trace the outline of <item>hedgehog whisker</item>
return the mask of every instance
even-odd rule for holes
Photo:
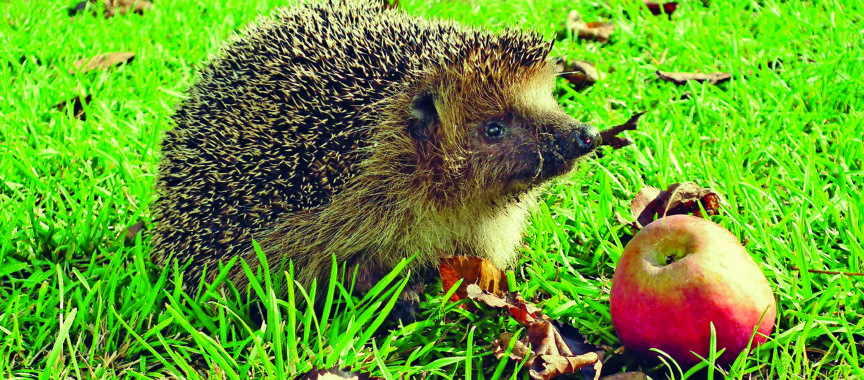
[[[537,148],[536,152],[539,159],[539,163],[535,172],[534,177],[533,175],[532,180],[535,180],[540,177],[544,164],[544,160],[542,152],[538,149]]]

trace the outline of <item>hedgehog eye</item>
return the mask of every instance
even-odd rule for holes
[[[505,125],[498,121],[492,121],[487,123],[484,129],[484,133],[486,138],[492,140],[496,140],[501,138],[506,133],[507,129]]]

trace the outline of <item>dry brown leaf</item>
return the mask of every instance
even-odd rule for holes
[[[584,368],[590,366],[594,367],[596,375],[592,380],[598,380],[602,363],[598,354],[594,352],[590,352],[582,355],[574,356],[548,355],[540,355],[535,361],[534,367],[541,367],[540,372],[531,367],[529,374],[532,378],[545,380],[554,378],[560,375],[571,374]]]
[[[135,13],[141,15],[152,8],[152,4],[148,1],[142,0],[104,0],[104,15],[106,19],[115,16],[116,14],[123,15],[129,12]]]
[[[74,63],[75,69],[70,69],[68,73],[74,74],[76,70],[83,72],[87,72],[99,69],[107,69],[115,65],[131,62],[134,59],[135,53],[129,52],[113,52],[98,55],[88,59],[87,58],[79,60]]]
[[[328,370],[312,370],[304,374],[299,380],[379,380],[379,377],[373,377],[366,373],[354,373],[333,368]]]
[[[116,15],[124,15],[130,12],[141,15],[152,8],[152,3],[145,0],[103,0],[103,14],[105,18],[110,18]],[[97,3],[97,0],[85,0],[76,4],[75,7],[68,10],[69,16],[74,16],[84,12],[87,8],[87,3]],[[94,10],[93,15],[96,16],[97,14]]]
[[[566,24],[566,29],[579,38],[585,40],[591,40],[601,42],[607,42],[611,34],[614,30],[614,25],[610,23],[600,22],[586,22],[582,20],[577,10],[573,10],[568,13]]]
[[[525,338],[514,342],[509,358],[515,361],[526,361],[532,379],[550,379],[558,375],[575,373],[582,370],[582,376],[594,380],[598,379],[602,365],[602,351],[598,351],[597,347],[586,342],[576,329],[565,325],[558,329],[538,308],[524,300],[518,293],[508,292],[501,296],[485,291],[475,284],[469,284],[466,288],[466,297],[491,307],[507,309],[515,320],[528,328]],[[505,333],[493,343],[494,353],[498,358],[503,357],[514,335]],[[567,337],[562,335],[562,330],[569,332]]]
[[[619,137],[617,135],[627,130],[637,130],[639,120],[645,112],[640,112],[632,116],[623,124],[615,126],[600,132],[601,141],[601,145],[606,145],[610,146],[614,149],[619,149],[625,146],[631,145],[633,142],[625,138]]]
[[[536,355],[573,355],[572,351],[566,343],[558,330],[548,321],[538,321],[528,327],[528,332],[526,336],[531,344],[532,350]]]
[[[630,210],[631,208],[631,216],[637,220],[638,224],[637,229],[642,227],[653,221],[656,213],[657,218],[662,217],[665,212],[665,198],[660,199],[661,190],[652,186],[644,186],[639,192],[631,201]],[[648,223],[643,223],[644,220]],[[642,217],[644,213],[646,216]]]
[[[561,374],[571,374],[588,369],[587,373],[583,372],[583,378],[587,375],[589,379],[596,380],[601,372],[602,364],[602,351],[593,351],[581,352],[570,346],[559,330],[549,320],[537,320],[531,324],[525,337],[515,342],[509,358],[515,361],[521,361],[526,359],[531,379],[550,379]],[[499,359],[503,356],[512,338],[512,334],[501,334],[501,339],[494,343],[495,348],[494,353]]]
[[[706,217],[701,212],[703,208],[707,215],[719,215],[722,200],[717,192],[709,188],[703,188],[691,182],[670,185],[665,192],[650,186],[644,187],[631,202],[631,213],[638,224],[633,226],[639,229],[655,220],[655,216],[659,218],[669,215],[684,214],[692,214],[699,217]]]
[[[139,221],[134,224],[128,227],[125,231],[124,238],[124,245],[129,246],[134,246],[136,239],[137,234],[145,228],[145,224],[143,221]]]
[[[395,9],[399,8],[399,0],[381,0],[382,4],[383,9]]]
[[[700,83],[705,82],[712,84],[719,84],[728,81],[731,77],[730,73],[717,72],[709,73],[698,73],[676,72],[665,72],[657,70],[655,74],[659,79],[666,81],[671,82],[677,85],[683,85],[688,81],[692,80]]]
[[[72,99],[66,100],[54,105],[53,108],[57,109],[62,112],[66,109],[66,108],[71,102],[73,109],[73,117],[80,120],[85,121],[86,119],[86,115],[84,105],[89,105],[92,100],[92,95],[86,95],[82,102],[81,96],[76,96]]]
[[[675,11],[678,7],[678,2],[662,2],[662,3],[654,1],[645,1],[644,4],[647,9],[655,16],[665,14],[671,19],[671,16]]]
[[[591,86],[602,78],[594,66],[594,65],[585,61],[573,60],[559,63],[557,67],[558,71],[558,75],[565,79],[574,86],[575,91],[580,91]]]
[[[516,320],[522,324],[527,326],[539,319],[543,317],[540,309],[526,302],[518,293],[510,292],[505,293],[501,296],[485,291],[475,284],[469,284],[466,289],[466,294],[467,298],[481,302],[493,308],[506,308]]]
[[[600,380],[647,380],[648,378],[646,374],[641,372],[624,372],[618,373],[600,378]]]
[[[563,340],[575,355],[582,355],[586,353],[593,352],[597,353],[602,361],[605,349],[591,343],[574,327],[560,322],[554,321],[553,325],[559,332]],[[592,367],[585,367],[580,370],[583,380],[596,380],[600,373],[602,363],[598,362]]]
[[[622,225],[630,225],[631,223],[630,221],[625,218],[621,214],[621,213],[616,210],[614,210],[614,216],[617,221]]]
[[[510,342],[513,338],[513,333],[500,333],[500,338],[492,343],[494,348],[493,354],[499,359],[503,357]],[[514,344],[514,346],[509,356],[509,359],[515,361],[520,361],[531,354],[528,346],[520,340],[517,340]]]
[[[454,302],[467,297],[466,289],[468,285],[475,284],[479,286],[479,288],[494,294],[502,295],[509,292],[509,287],[506,277],[506,273],[487,260],[475,257],[460,256],[442,257],[439,266],[439,271],[445,292],[451,288],[459,279],[464,279],[460,287],[450,299]]]

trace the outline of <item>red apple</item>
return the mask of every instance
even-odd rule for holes
[[[637,233],[625,248],[615,271],[611,293],[611,315],[614,326],[624,346],[637,353],[646,356],[658,356],[650,348],[656,348],[665,352],[686,368],[701,361],[692,353],[708,358],[711,321],[716,331],[717,350],[727,348],[717,363],[729,364],[745,349],[757,324],[758,332],[753,340],[753,346],[763,343],[772,330],[776,315],[776,303],[768,282],[754,261],[732,233],[709,220],[685,215],[673,215],[656,220]]]

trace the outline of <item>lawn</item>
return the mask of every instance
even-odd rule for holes
[[[521,364],[495,357],[490,347],[502,332],[525,334],[519,323],[491,309],[471,313],[445,302],[441,286],[430,286],[417,323],[395,325],[383,319],[401,282],[397,277],[363,300],[343,296],[341,288],[311,289],[341,300],[314,312],[292,297],[276,297],[284,276],[259,276],[252,303],[234,297],[231,286],[205,287],[186,295],[178,286],[177,268],[158,269],[149,259],[148,233],[161,134],[169,128],[172,111],[206,60],[230,35],[285,1],[158,1],[145,14],[94,18],[95,4],[79,16],[69,17],[74,1],[32,2],[0,0],[0,346],[0,376],[7,378],[289,378],[312,369],[339,367],[384,377],[529,378]],[[612,326],[608,304],[612,274],[631,231],[616,218],[616,212],[629,219],[630,200],[643,188],[689,181],[717,190],[725,199],[720,215],[710,217],[742,240],[773,288],[778,304],[777,324],[768,342],[730,368],[698,372],[696,376],[781,379],[864,378],[864,203],[861,193],[864,182],[864,3],[857,1],[683,1],[671,17],[653,16],[633,0],[568,1],[548,0],[412,2],[399,1],[408,14],[455,19],[465,24],[532,29],[552,39],[572,8],[589,21],[611,21],[616,27],[608,44],[565,37],[555,44],[553,55],[592,62],[605,77],[589,89],[577,92],[561,79],[556,95],[568,114],[604,129],[622,123],[637,112],[647,111],[637,130],[625,133],[635,144],[616,150],[604,146],[602,157],[584,161],[572,175],[552,185],[524,235],[524,260],[512,274],[519,291],[552,318],[577,328],[590,342],[608,349],[604,374],[640,370],[659,378],[683,376],[617,350],[621,345]],[[654,71],[731,72],[732,80],[716,85],[689,82],[681,87],[657,79]],[[110,52],[134,52],[134,61],[102,70],[75,70],[75,61]],[[81,106],[55,107],[78,96]]]

